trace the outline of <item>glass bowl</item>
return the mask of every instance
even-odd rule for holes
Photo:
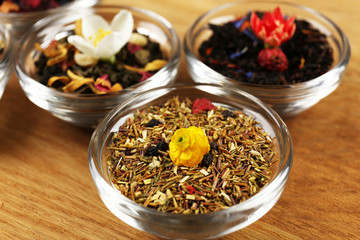
[[[273,1],[252,1],[249,0],[224,4],[207,12],[198,18],[189,29],[186,34],[184,40],[184,49],[186,57],[187,66],[191,76],[196,82],[220,84],[221,85],[230,85],[235,88],[241,89],[254,95],[268,104],[283,117],[288,117],[296,115],[309,108],[334,91],[340,83],[342,75],[348,63],[350,56],[350,46],[347,38],[340,28],[330,20],[321,14],[312,9],[297,4]],[[225,76],[215,71],[200,61],[198,51],[199,47],[203,41],[207,39],[211,36],[212,32],[209,28],[208,23],[221,24],[230,21],[237,17],[247,14],[249,10],[264,11],[272,11],[276,6],[280,7],[283,14],[288,14],[308,21],[326,35],[334,53],[334,62],[329,71],[319,77],[300,83],[285,85],[261,85],[244,83]]]
[[[13,54],[14,50],[13,45],[13,39],[12,35],[8,29],[6,29],[4,25],[0,24],[0,44],[3,45],[3,49],[1,53],[0,54],[0,100],[4,92],[6,85],[10,78],[12,74],[13,68]]]
[[[168,21],[155,13],[147,10],[133,7],[103,5],[91,8],[65,12],[63,14],[43,19],[36,23],[31,30],[22,38],[16,62],[16,73],[21,86],[29,99],[38,106],[48,111],[58,118],[78,126],[87,127],[95,127],[108,111],[135,93],[156,87],[165,85],[175,81],[179,68],[181,46],[178,36]],[[137,84],[118,92],[106,95],[65,93],[60,91],[54,90],[38,82],[38,77],[35,72],[35,67],[34,62],[38,58],[40,53],[35,49],[34,44],[38,42],[44,47],[48,45],[53,39],[60,39],[69,35],[75,26],[74,21],[81,18],[85,13],[93,13],[101,15],[110,22],[113,17],[121,9],[126,9],[132,12],[134,20],[134,28],[139,32],[147,35],[154,41],[159,43],[165,56],[166,56],[169,62],[155,74],[147,80]]]
[[[11,12],[13,13],[0,13],[0,20],[7,28],[11,30],[13,34],[15,39],[20,38],[26,31],[30,29],[33,24],[37,21],[45,17],[54,15],[55,14],[62,13],[70,10],[79,9],[90,7],[96,4],[99,0],[74,0],[55,8],[50,9],[43,11],[39,11],[19,13]]]
[[[259,219],[271,209],[277,201],[284,189],[291,167],[293,159],[292,141],[286,125],[274,111],[255,97],[243,91],[223,86],[208,84],[185,83],[157,88],[141,93],[127,100],[112,110],[97,127],[93,134],[90,142],[88,159],[90,171],[101,199],[111,212],[124,222],[133,227],[158,236],[171,239],[207,239],[219,237],[233,232],[245,227]],[[107,153],[107,148],[111,142],[113,133],[118,131],[120,125],[138,109],[143,109],[149,106],[163,104],[170,98],[177,96],[181,99],[187,97],[193,100],[197,98],[207,98],[215,104],[224,105],[232,109],[240,110],[251,115],[259,122],[262,127],[274,140],[277,153],[278,163],[273,170],[273,177],[268,184],[261,191],[242,203],[233,206],[227,209],[211,213],[195,215],[189,215],[161,212],[138,204],[125,197],[113,186],[109,176],[106,157]]]

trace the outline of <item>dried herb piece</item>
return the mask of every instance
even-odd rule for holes
[[[145,109],[140,109],[130,116],[114,135],[112,143],[108,148],[109,153],[107,159],[110,177],[113,184],[124,196],[144,206],[166,212],[182,214],[201,214],[222,210],[244,201],[260,191],[269,181],[272,177],[271,168],[275,161],[275,153],[272,139],[268,135],[254,119],[240,111],[227,108],[223,106],[215,106],[215,109],[201,112],[196,114],[192,114],[193,102],[189,99],[185,99],[181,102],[176,96],[160,106],[151,106]],[[202,162],[198,165],[191,167],[176,166],[169,157],[168,145],[175,131],[190,126],[202,126],[209,142],[210,150],[203,158]],[[155,116],[163,124],[149,128],[145,125]],[[224,118],[223,114],[226,110],[233,113],[234,117]]]

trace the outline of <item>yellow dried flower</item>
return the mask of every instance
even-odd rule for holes
[[[182,128],[177,130],[172,137],[169,146],[169,154],[171,159],[175,165],[179,166],[183,166],[190,167],[198,165],[202,160],[204,155],[208,153],[210,149],[210,145],[209,145],[207,137],[202,129],[194,126],[187,128]]]

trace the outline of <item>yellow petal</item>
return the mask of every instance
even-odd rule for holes
[[[147,71],[153,71],[161,69],[163,67],[167,64],[167,60],[157,59],[153,61],[146,64],[144,70]]]
[[[84,79],[73,81],[70,82],[70,83],[63,87],[63,91],[67,93],[73,92],[80,87],[86,84],[90,84],[94,82],[94,79],[88,78],[82,78]]]
[[[51,66],[61,62],[67,59],[67,55],[68,51],[67,48],[63,47],[64,46],[60,45],[61,46],[58,50],[57,55],[49,59],[48,58],[47,65],[47,66]]]
[[[55,76],[51,77],[48,81],[48,83],[47,83],[50,88],[56,81],[60,81],[61,82],[65,85],[69,83],[71,80],[66,76]]]
[[[67,75],[69,76],[71,80],[75,81],[79,80],[83,80],[85,78],[82,76],[78,75],[74,73],[69,69],[67,71]]]
[[[124,68],[128,70],[136,72],[145,71],[145,69],[143,68],[138,68],[127,65],[124,65]]]
[[[115,92],[123,90],[123,88],[121,84],[117,83],[115,84],[111,87],[111,92]]]
[[[188,128],[182,128],[177,130],[172,137],[169,146],[169,154],[171,159],[175,165],[179,166],[183,166],[190,167],[198,165],[202,160],[204,155],[208,153],[210,149],[210,145],[209,145],[207,137],[202,129],[192,126]]]

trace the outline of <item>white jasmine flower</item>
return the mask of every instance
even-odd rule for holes
[[[84,54],[99,59],[110,59],[128,42],[132,34],[134,23],[131,12],[122,9],[117,15],[115,15],[110,25],[108,23],[104,18],[98,15],[87,15],[82,18],[82,36],[74,35],[68,37],[68,42],[72,44],[80,51]]]

